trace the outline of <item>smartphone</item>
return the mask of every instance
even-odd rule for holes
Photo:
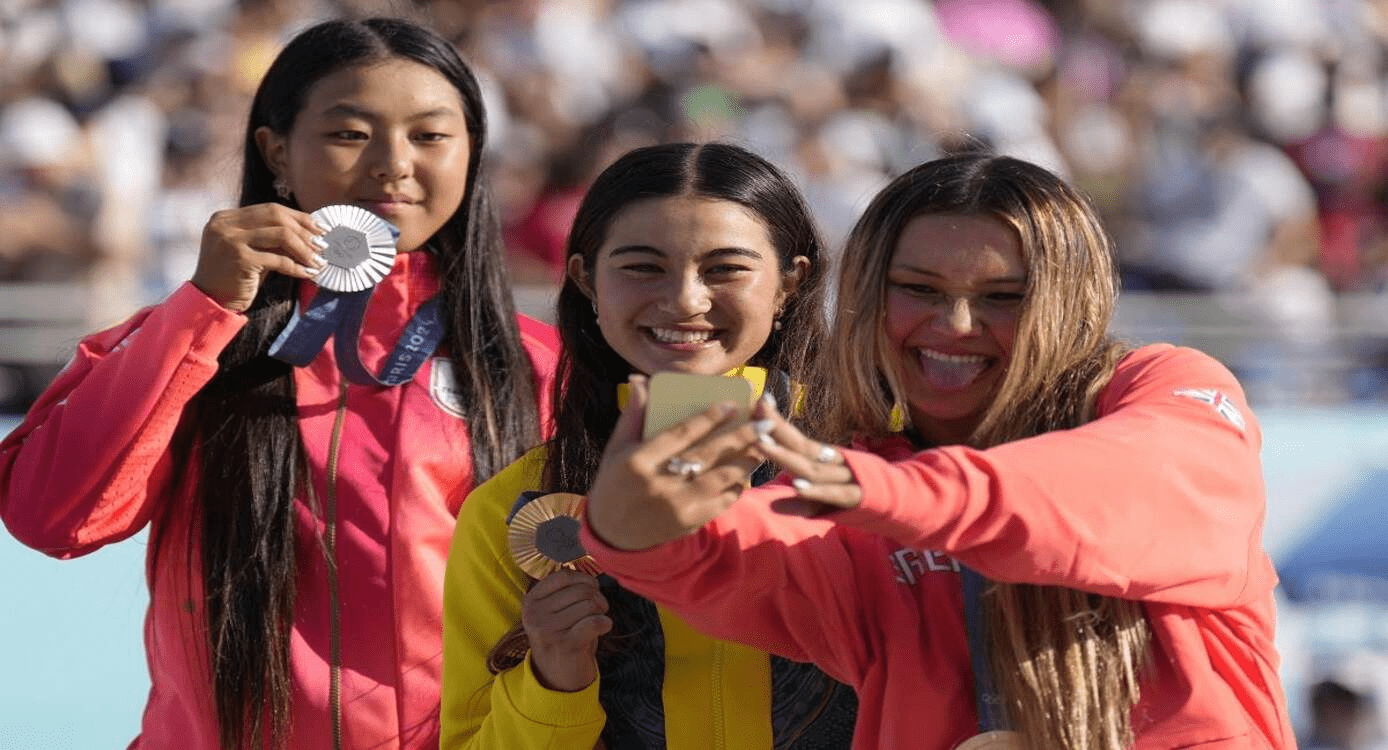
[[[649,378],[649,399],[646,409],[643,435],[647,438],[684,421],[717,403],[730,402],[736,405],[735,417],[730,424],[739,424],[748,418],[753,402],[753,388],[749,381],[739,376],[704,375],[670,372],[659,372]]]

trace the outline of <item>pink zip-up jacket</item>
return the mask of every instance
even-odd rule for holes
[[[604,569],[632,589],[671,608],[707,633],[820,665],[830,675],[855,687],[861,699],[854,747],[863,750],[948,750],[978,732],[958,562],[1000,581],[1058,585],[1142,602],[1155,638],[1132,719],[1137,749],[1292,750],[1295,745],[1279,680],[1274,638],[1274,570],[1260,543],[1265,496],[1259,459],[1260,433],[1234,377],[1221,364],[1194,350],[1154,344],[1127,355],[1097,401],[1097,419],[1076,429],[1058,431],[984,450],[956,446],[917,452],[902,438],[843,452],[862,490],[860,506],[823,520],[775,515],[766,504],[794,493],[784,482],[747,491],[731,509],[693,534],[648,550],[625,552],[606,546],[585,525],[582,543]]]
[[[458,506],[472,485],[469,438],[448,360],[435,356],[402,387],[382,388],[343,384],[330,343],[308,367],[294,370],[301,430],[317,504],[297,500],[297,607],[290,643],[294,690],[288,748],[437,748],[442,653],[442,583]],[[75,358],[35,404],[22,424],[0,444],[0,515],[17,540],[57,558],[73,558],[126,538],[152,523],[151,538],[162,537],[161,553],[146,560],[151,602],[143,628],[152,684],[139,737],[130,746],[144,750],[209,750],[219,745],[208,668],[199,553],[190,537],[192,482],[175,483],[171,476],[170,440],[185,405],[216,373],[218,355],[245,323],[245,316],[227,310],[187,282],[163,302],[80,344]],[[397,255],[392,273],[375,289],[360,339],[362,362],[376,372],[418,306],[439,289],[432,257],[419,252]],[[545,433],[558,343],[553,328],[520,315],[522,338],[533,365]],[[324,554],[337,562],[332,578]]]

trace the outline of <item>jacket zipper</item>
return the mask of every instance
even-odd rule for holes
[[[719,750],[726,748],[726,730],[723,700],[724,694],[722,677],[724,650],[724,644],[717,641],[714,645],[711,669],[713,681],[713,709],[714,749]]]
[[[330,604],[330,673],[329,702],[334,750],[342,750],[341,648],[340,596],[336,549],[337,503],[338,496],[337,479],[340,445],[347,407],[347,385],[344,380],[340,385],[339,397],[331,437],[326,469],[326,544],[329,557],[327,569]]]

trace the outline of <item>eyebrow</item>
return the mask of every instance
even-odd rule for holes
[[[739,247],[725,247],[714,249],[700,256],[701,261],[714,256],[731,255],[744,257],[755,260],[761,260],[764,255],[753,250]],[[609,257],[614,257],[626,254],[649,254],[664,258],[668,257],[666,253],[658,248],[645,245],[625,245],[615,248],[609,253]]]
[[[888,271],[903,271],[934,278],[942,279],[946,277],[934,271],[906,264],[897,264],[889,267]],[[981,283],[999,285],[1008,284],[1025,285],[1026,281],[1026,277],[1007,276],[994,278],[984,279]]]
[[[381,117],[376,113],[349,103],[338,103],[323,111],[323,116],[338,116],[355,117],[370,120],[378,119]],[[463,116],[459,112],[450,108],[441,106],[410,115],[407,120],[413,121],[446,116]]]

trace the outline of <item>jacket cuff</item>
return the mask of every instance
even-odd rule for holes
[[[497,676],[501,689],[512,708],[529,722],[549,727],[572,728],[595,724],[600,728],[605,722],[605,714],[599,701],[598,693],[601,677],[597,678],[588,686],[576,692],[565,692],[548,689],[542,685],[533,670],[531,658],[528,653],[524,665],[508,670]]]
[[[215,359],[225,348],[247,322],[247,317],[243,314],[227,309],[189,281],[185,281],[171,293],[163,306],[174,319],[182,320],[191,333],[190,352]]]
[[[699,532],[642,550],[623,550],[610,546],[594,534],[585,516],[580,532],[580,544],[604,572],[623,579],[657,582],[665,579],[656,572],[668,573],[680,567],[673,562],[681,557],[681,552],[687,545],[696,543]]]

